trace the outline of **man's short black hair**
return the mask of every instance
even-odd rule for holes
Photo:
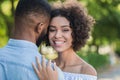
[[[27,14],[33,12],[37,12],[47,15],[45,16],[50,15],[51,8],[49,4],[44,0],[19,0],[17,7],[16,6],[15,16],[21,16],[25,14]]]
[[[42,16],[44,16],[44,18],[49,18],[50,17],[51,7],[46,0],[19,0],[18,4],[16,8],[15,15],[15,22],[17,22],[17,23],[23,21],[20,19],[22,19],[29,15],[30,14],[38,14]],[[18,20],[18,22],[16,21]]]

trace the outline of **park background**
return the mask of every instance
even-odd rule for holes
[[[89,63],[95,67],[98,73],[98,76],[99,80],[120,80],[120,65],[119,67],[120,61],[120,39],[120,0],[78,0],[81,4],[87,8],[89,14],[93,16],[95,18],[96,22],[96,23],[92,29],[93,29],[90,37],[88,41],[86,46],[79,51],[78,50],[77,54]],[[4,47],[7,43],[11,33],[14,26],[14,14],[15,8],[17,4],[18,0],[0,0],[0,48]],[[71,0],[48,0],[50,4],[57,3],[62,3],[65,1],[73,1]],[[117,71],[117,75],[106,75],[108,74],[113,72],[113,74],[115,69]]]

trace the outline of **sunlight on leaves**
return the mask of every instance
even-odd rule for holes
[[[120,3],[117,7],[120,12]]]
[[[0,47],[2,47],[7,43],[8,37],[6,33],[7,33],[7,28],[4,20],[2,16],[0,14]]]
[[[18,1],[15,1],[14,3],[14,7],[15,9],[18,3]]]
[[[6,26],[4,19],[1,17],[0,18],[0,36],[2,36],[6,34],[6,29],[7,31]]]
[[[7,0],[3,2],[1,6],[1,9],[4,14],[8,16],[9,16],[13,13],[11,13],[11,9],[12,5],[11,5],[10,1]]]

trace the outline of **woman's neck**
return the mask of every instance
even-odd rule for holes
[[[77,56],[74,50],[71,49],[60,53],[58,53],[59,56],[55,61],[58,67],[59,66],[60,68],[72,65],[75,63]]]

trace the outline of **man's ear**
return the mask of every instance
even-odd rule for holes
[[[38,23],[36,27],[36,32],[40,34],[42,32],[43,28],[43,23]]]

